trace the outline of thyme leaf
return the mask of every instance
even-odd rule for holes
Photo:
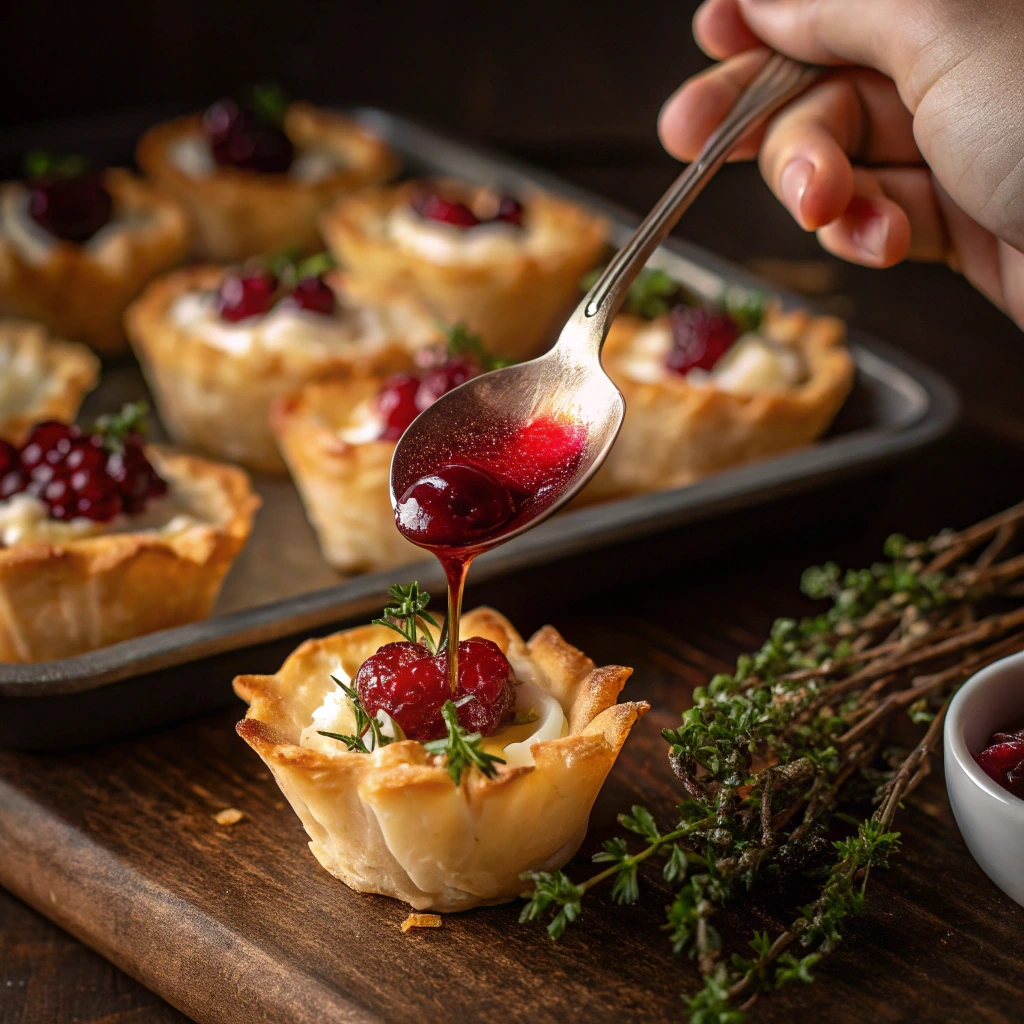
[[[456,704],[449,700],[444,703],[441,713],[447,727],[447,738],[426,742],[423,746],[429,754],[446,756],[448,773],[456,785],[460,784],[463,773],[472,767],[479,769],[486,777],[491,778],[497,774],[497,764],[505,764],[504,759],[483,750],[481,733],[470,733],[458,724]]]
[[[408,642],[422,644],[432,655],[438,652],[432,635],[427,627],[432,626],[436,629],[440,628],[435,618],[426,610],[429,606],[430,596],[428,592],[420,590],[417,580],[405,586],[396,583],[389,588],[388,593],[395,603],[384,607],[382,618],[373,619],[372,624],[388,627],[398,633]]]
[[[369,753],[395,741],[391,737],[384,735],[380,722],[366,711],[356,690],[344,682],[339,676],[332,674],[331,678],[343,691],[352,709],[356,724],[355,734],[351,735],[341,734],[317,729],[318,734],[344,743],[351,752]],[[370,733],[370,744],[365,741],[366,733]]]

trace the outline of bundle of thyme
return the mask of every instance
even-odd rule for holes
[[[697,691],[678,728],[664,731],[669,760],[685,795],[673,826],[662,830],[649,810],[637,805],[617,820],[644,843],[636,850],[624,836],[610,839],[593,859],[604,867],[585,881],[574,882],[563,872],[533,872],[521,921],[544,919],[554,940],[580,915],[586,893],[607,880],[617,903],[638,899],[641,864],[660,861],[663,879],[675,890],[664,925],[674,949],[697,960],[704,986],[685,998],[692,1024],[741,1024],[757,995],[795,981],[813,981],[812,968],[838,945],[844,920],[863,909],[870,869],[885,865],[901,839],[891,828],[898,806],[928,774],[948,702],[958,686],[983,666],[1024,647],[1024,554],[1010,552],[1024,518],[1024,503],[961,532],[945,531],[921,544],[893,535],[884,546],[888,561],[845,574],[833,563],[805,571],[801,584],[806,596],[832,601],[826,612],[801,621],[778,619],[760,651],[739,657],[734,674],[717,675]],[[713,921],[718,910],[741,896],[786,876],[807,876],[819,882],[816,894],[777,935],[755,932],[748,949],[726,957]],[[923,732],[913,749],[895,747],[894,727],[902,714]],[[874,802],[873,814],[859,821],[848,810],[864,806],[865,793]],[[856,831],[836,840],[834,828],[856,822]]]

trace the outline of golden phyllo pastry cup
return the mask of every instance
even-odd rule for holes
[[[389,493],[390,465],[396,442],[387,440],[345,441],[339,432],[351,425],[353,412],[374,403],[382,382],[379,378],[363,376],[310,385],[278,401],[272,411],[271,422],[279,447],[302,499],[309,519],[315,529],[325,561],[345,574],[378,571],[422,559],[423,552],[404,538],[396,527]]]
[[[101,239],[79,244],[54,238],[46,251],[29,250],[0,231],[0,313],[30,318],[46,325],[55,335],[85,343],[103,355],[115,353],[124,347],[122,316],[126,306],[154,276],[182,262],[188,246],[188,225],[184,214],[177,204],[126,170],[110,169],[103,173],[103,183],[113,197],[113,218],[118,227]],[[0,186],[0,203],[5,202],[10,190],[25,188],[18,182]]]
[[[183,510],[196,521],[175,530],[156,529],[105,533],[55,543],[26,541],[0,549],[0,662],[31,662],[69,657],[155,631],[183,625],[206,617],[211,611],[224,578],[249,535],[259,502],[242,470],[159,448],[148,448],[147,455]]]
[[[579,278],[600,260],[608,240],[605,220],[574,204],[542,192],[533,192],[524,197],[523,241],[514,255],[457,262],[436,262],[399,245],[389,232],[389,218],[395,210],[408,206],[424,183],[412,181],[390,188],[369,189],[340,201],[321,217],[322,235],[338,260],[354,272],[380,281],[407,281],[434,306],[446,323],[466,322],[470,330],[480,335],[490,353],[519,361],[534,356],[555,333],[578,298]],[[456,182],[451,187],[464,191],[470,187]]]
[[[481,636],[498,643],[514,667],[527,661],[539,685],[560,703],[569,725],[566,735],[533,745],[533,766],[511,768],[499,765],[496,777],[486,778],[478,770],[467,771],[456,786],[440,759],[427,754],[421,742],[400,740],[369,754],[350,752],[339,743],[336,754],[299,745],[300,735],[334,683],[330,674],[341,666],[354,675],[358,665],[395,636],[390,630],[375,625],[353,629],[301,644],[274,676],[239,676],[234,689],[251,707],[236,729],[264,760],[308,832],[310,849],[322,866],[355,890],[392,896],[422,910],[449,912],[513,900],[523,889],[522,872],[560,869],[583,842],[592,805],[635,721],[649,708],[644,702],[615,703],[631,669],[614,666],[601,669],[547,626],[525,643],[506,618],[486,607],[463,616],[462,637]]]
[[[224,268],[207,265],[187,268],[155,281],[125,315],[128,332],[153,394],[162,422],[176,441],[259,471],[281,474],[285,469],[268,420],[273,401],[307,383],[331,377],[370,372],[385,374],[412,366],[415,349],[436,343],[444,337],[434,317],[416,297],[398,288],[333,274],[327,276],[341,303],[380,309],[395,325],[393,336],[379,338],[371,345],[356,335],[336,345],[302,344],[270,348],[255,343],[243,351],[230,351],[175,323],[171,310],[176,300],[185,293],[216,290],[224,276]]]
[[[602,355],[605,368],[626,399],[626,417],[618,438],[600,472],[584,493],[584,500],[598,500],[687,485],[721,470],[759,460],[810,444],[828,428],[851,390],[856,368],[846,345],[846,326],[837,318],[813,315],[803,310],[784,312],[770,306],[757,332],[799,353],[806,371],[804,381],[787,388],[740,395],[715,388],[712,382],[690,383],[685,376],[668,372],[655,383],[639,383],[625,369],[636,336],[649,322],[622,314],[613,323]]]
[[[10,318],[0,320],[0,438],[19,446],[35,424],[48,420],[74,422],[84,395],[95,387],[99,377],[100,362],[87,347],[52,337],[44,326],[32,321]]]
[[[298,152],[311,146],[339,157],[339,167],[323,177],[308,181],[288,173],[266,173],[219,166],[207,173],[194,177],[178,166],[172,156],[173,146],[190,136],[203,137],[200,114],[175,119],[149,129],[139,141],[135,158],[144,172],[181,203],[194,227],[193,255],[198,258],[226,262],[240,261],[249,257],[294,248],[310,253],[321,248],[316,220],[321,211],[341,194],[390,179],[398,169],[398,160],[388,145],[352,120],[303,102],[290,103],[282,126]]]

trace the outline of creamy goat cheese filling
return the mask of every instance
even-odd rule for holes
[[[471,227],[459,227],[424,218],[408,205],[400,205],[391,212],[386,221],[386,233],[398,248],[432,262],[446,264],[478,263],[514,259],[522,253],[525,239],[524,229],[508,223],[486,223]]]
[[[722,357],[710,372],[695,367],[685,375],[686,382],[699,386],[711,386],[721,391],[742,396],[750,396],[761,392],[787,390],[799,384],[806,376],[804,362],[799,352],[784,344],[769,340],[753,331],[741,336]],[[619,365],[623,373],[633,381],[643,384],[656,384],[674,375],[665,364],[673,343],[672,327],[666,322],[654,322],[638,331],[632,340],[628,353],[619,358]]]
[[[339,304],[335,313],[326,315],[310,312],[282,299],[267,314],[233,322],[225,321],[218,312],[216,293],[210,292],[186,292],[173,301],[168,316],[175,326],[228,353],[243,354],[253,350],[280,351],[296,348],[335,350],[357,345],[362,349],[372,349],[392,337],[405,335],[409,325],[400,323],[401,311],[397,306],[387,311],[373,306]]]
[[[170,161],[181,172],[194,179],[201,179],[213,175],[220,169],[214,158],[208,139],[199,132],[174,139],[168,146],[167,154]],[[336,151],[320,146],[311,146],[297,152],[287,174],[299,182],[314,183],[324,180],[346,167],[347,163]]]
[[[171,495],[152,501],[143,512],[132,515],[119,514],[105,523],[82,517],[64,521],[51,518],[46,504],[37,496],[20,492],[0,502],[0,547],[8,547],[31,542],[55,545],[102,535],[144,532],[167,536],[178,533],[202,522],[187,510]]]
[[[59,244],[78,244],[63,242],[36,221],[29,213],[29,190],[22,185],[15,184],[0,191],[0,235],[9,239],[23,259],[30,264],[40,265],[49,259]],[[79,247],[89,253],[96,254],[112,239],[123,232],[136,227],[149,216],[140,212],[112,217],[110,221]]]

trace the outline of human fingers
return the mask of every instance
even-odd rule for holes
[[[747,50],[763,45],[746,24],[737,0],[705,0],[695,13],[693,20],[693,33],[696,40],[706,54],[716,60],[721,60]]]

